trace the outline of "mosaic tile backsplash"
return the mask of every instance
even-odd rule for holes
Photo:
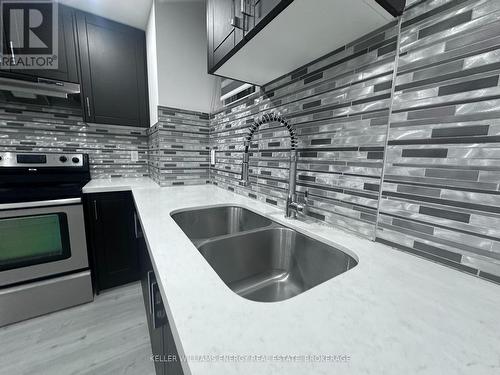
[[[453,268],[500,283],[500,86],[500,2],[495,0],[429,0],[409,2],[402,19],[368,35],[263,87],[260,94],[215,113],[211,121],[211,145],[217,148],[217,165],[210,171],[213,183],[230,190],[284,208],[287,191],[289,144],[286,130],[272,124],[263,126],[254,138],[250,160],[250,186],[244,187],[239,184],[244,136],[253,119],[267,112],[276,112],[284,115],[296,127],[299,140],[297,188],[300,193],[308,191],[311,217]]]
[[[209,114],[166,107],[158,107],[158,114],[159,122],[149,129],[149,167],[151,178],[161,186],[205,184],[210,182],[209,177]]]
[[[250,186],[240,186],[243,140],[250,124],[265,113],[278,112],[294,125],[299,140],[297,186],[299,197],[309,191],[310,218],[354,232],[365,237],[481,278],[500,283],[500,0],[410,0],[402,18],[311,63],[263,87],[261,91],[212,115],[159,106],[159,122],[151,129],[85,124],[79,112],[45,107],[0,104],[0,150],[90,153],[93,178],[150,176],[162,186],[212,183],[234,192],[284,208],[288,186],[289,141],[288,131],[274,124],[263,125],[254,136],[250,156]],[[217,164],[209,166],[209,147],[217,149]],[[138,151],[138,161],[132,161],[131,151]]]
[[[391,97],[391,89],[397,37],[397,21],[386,27],[278,80],[262,88],[262,95],[253,98],[216,114],[212,122],[211,136],[213,145],[218,149],[216,166],[212,171],[213,181],[220,186],[280,207],[284,207],[288,188],[289,141],[287,130],[274,123],[262,125],[254,136],[250,156],[250,187],[239,186],[243,141],[248,127],[258,116],[271,111],[281,113],[295,127],[298,140],[297,190],[301,193],[308,191],[310,199],[310,216],[353,231],[368,237],[373,236],[376,218]]]
[[[123,126],[114,126],[94,124],[86,124],[83,120],[79,110],[71,110],[54,107],[44,107],[36,105],[22,105],[0,102],[0,151],[35,152],[76,152],[89,154],[92,178],[123,177],[138,177],[149,176],[147,161],[148,141],[146,129]],[[137,162],[133,160],[131,152],[137,152],[138,156]]]
[[[500,281],[500,95],[499,79],[500,67],[500,2],[496,0],[456,1],[427,1],[407,10],[402,20],[400,51],[392,113],[388,135],[385,167],[376,235],[377,240],[448,265],[469,273],[484,277]]]

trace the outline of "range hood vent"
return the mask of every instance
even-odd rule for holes
[[[24,98],[30,98],[36,96],[40,96],[62,98],[68,99],[70,97],[80,93],[80,85],[74,83],[58,81],[42,78],[38,78],[34,81],[23,80],[10,78],[0,77],[0,90],[11,92],[13,97]]]
[[[253,85],[243,82],[227,79],[223,79],[221,83],[221,94],[220,99],[224,105],[228,105],[234,103],[247,97],[260,90]]]

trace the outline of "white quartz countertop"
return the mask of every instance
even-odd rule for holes
[[[126,178],[119,177],[113,178],[93,179],[82,188],[83,193],[99,193],[103,192],[124,191],[129,191],[135,188],[155,188],[159,186],[152,180],[148,177],[132,178]]]
[[[211,185],[164,188],[132,188],[134,198],[175,340],[180,353],[189,359],[183,365],[185,375],[254,375],[377,374],[500,375],[500,286],[488,282],[322,224],[285,219],[281,209],[238,195]],[[172,219],[170,213],[175,210],[219,204],[237,204],[357,256],[359,263],[356,267],[291,299],[272,303],[254,302],[238,296],[228,288]],[[294,355],[310,355],[310,361],[302,361]],[[336,356],[347,356],[348,360],[334,361]]]

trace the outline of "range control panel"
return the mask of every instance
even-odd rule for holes
[[[82,167],[84,164],[84,154],[45,154],[23,153],[8,152],[6,153],[0,153],[0,167]]]

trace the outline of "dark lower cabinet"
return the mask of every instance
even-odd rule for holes
[[[182,367],[162,299],[159,287],[149,256],[145,242],[142,238],[139,242],[141,278],[141,282],[152,350],[152,359],[154,360],[156,375],[183,375]]]
[[[113,192],[109,193],[90,194],[86,195],[86,214],[88,241],[91,249],[92,268],[95,288],[97,293],[105,289],[136,281],[140,279],[138,236],[135,209],[131,192]]]
[[[108,288],[135,281],[140,280],[141,284],[152,350],[152,359],[155,365],[156,375],[183,375],[183,371],[161,295],[157,279],[153,269],[140,223],[137,217],[131,192],[111,192],[111,193],[85,194],[87,235],[89,246],[91,250],[91,259],[94,283],[97,292]]]

